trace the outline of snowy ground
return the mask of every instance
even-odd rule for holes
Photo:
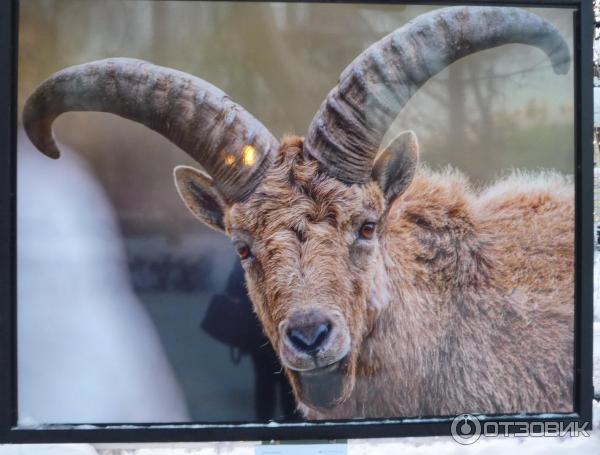
[[[529,455],[560,455],[564,454],[593,455],[600,453],[600,406],[597,402],[594,407],[594,428],[589,437],[567,438],[523,438],[509,437],[481,439],[471,446],[461,446],[449,437],[441,437],[365,440],[349,440],[348,445],[348,455],[436,455],[441,453],[451,455],[467,453],[474,455],[501,455],[509,453],[525,453]],[[255,455],[256,443],[241,442],[235,443],[154,444],[116,445],[74,445],[10,446],[0,447],[0,455],[209,455]],[[318,453],[306,451],[307,455],[315,455]]]

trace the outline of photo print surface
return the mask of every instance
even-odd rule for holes
[[[53,0],[21,0],[19,23],[19,84],[17,277],[19,425],[26,428],[42,423],[251,422],[451,416],[463,413],[557,413],[574,411],[574,202],[575,131],[572,9],[390,4],[355,4]]]

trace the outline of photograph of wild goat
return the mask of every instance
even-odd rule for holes
[[[181,71],[130,58],[109,58],[69,67],[50,76],[28,97],[22,116],[24,129],[35,147],[52,159],[60,155],[51,130],[56,117],[72,111],[104,111],[139,123],[167,138],[203,167],[177,166],[174,171],[176,189],[195,218],[229,237],[244,270],[247,289],[254,310],[291,384],[298,409],[305,419],[339,419],[450,415],[464,413],[569,412],[573,410],[574,350],[574,189],[571,177],[558,171],[515,171],[479,190],[458,170],[433,170],[420,163],[420,144],[409,124],[402,133],[383,141],[389,127],[420,88],[454,62],[481,51],[510,44],[533,46],[544,52],[558,80],[570,71],[571,47],[552,23],[532,11],[517,8],[457,6],[432,10],[419,16],[368,47],[344,69],[302,136],[286,135],[277,140],[263,124],[211,83]]]

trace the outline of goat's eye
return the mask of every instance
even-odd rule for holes
[[[236,250],[239,256],[242,260],[246,259],[251,256],[251,252],[250,248],[247,244],[240,242],[235,245]]]
[[[366,222],[360,227],[359,234],[360,238],[369,240],[373,238],[375,233],[375,223],[373,222]]]

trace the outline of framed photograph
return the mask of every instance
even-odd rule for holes
[[[491,427],[502,432],[529,431],[533,422],[571,428],[590,422],[592,399],[592,19],[591,2],[584,0],[320,2],[93,0],[20,0],[0,3],[0,244],[0,442],[93,442],[330,439],[451,434],[466,441]]]

